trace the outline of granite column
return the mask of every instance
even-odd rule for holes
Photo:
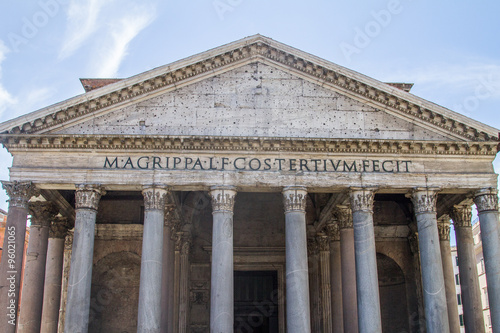
[[[72,253],[69,276],[65,323],[64,333],[86,333],[88,330],[92,273],[94,243],[96,216],[100,199],[104,192],[100,186],[83,184],[77,186],[75,194],[76,199],[75,225],[73,238]]]
[[[45,275],[43,305],[42,311],[41,328],[41,333],[57,333],[61,293],[65,239],[68,229],[68,223],[66,218],[57,218],[51,222],[49,233],[47,256]]]
[[[162,276],[161,309],[162,307],[161,316],[161,332],[174,333],[174,281],[175,261],[174,263],[175,255],[175,243],[174,239],[176,227],[173,211],[176,206],[171,206],[166,209],[165,221],[163,229],[163,243],[164,241],[162,259]]]
[[[456,289],[450,243],[450,218],[448,215],[444,215],[439,219],[437,224],[439,235],[441,255],[441,258],[443,266],[443,271],[447,304],[449,327],[450,325],[450,333],[460,333],[460,327]]]
[[[500,240],[500,228],[497,190],[492,188],[479,190],[475,195],[474,201],[477,207],[480,223],[484,259],[485,263],[486,278],[488,283],[488,294],[490,311],[493,333],[500,333]]]
[[[140,284],[139,289],[138,324],[137,332],[142,333],[147,333],[160,332],[161,318],[161,295],[162,269],[163,239],[163,232],[165,208],[165,203],[168,190],[166,187],[154,186],[144,188],[142,192],[144,197],[144,223],[141,262]]]
[[[44,283],[49,233],[49,227],[57,212],[52,202],[42,201],[29,202],[29,210],[31,217],[31,223],[29,240],[24,271],[23,288],[23,292],[21,296],[21,308],[18,328],[17,333],[39,333],[41,324],[43,300],[44,296]]]
[[[332,331],[332,310],[331,305],[330,264],[330,255],[329,240],[326,235],[320,235],[316,237],[319,247],[320,275],[321,308],[322,318],[322,332],[331,333]]]
[[[475,332],[480,333],[485,331],[484,321],[478,274],[476,263],[476,256],[471,221],[472,215],[470,206],[465,205],[460,206],[456,206],[451,210],[450,215],[453,220],[456,237],[459,270],[460,276],[461,294],[463,302],[464,325],[467,332]]]
[[[347,206],[337,206],[336,213],[338,219],[340,231],[341,264],[342,286],[343,327],[343,333],[358,333],[358,316],[357,301],[356,278],[355,248],[353,222],[351,209]]]
[[[342,300],[342,286],[341,263],[340,235],[339,224],[334,222],[327,224],[326,231],[330,241],[330,275],[331,297],[332,323],[332,333],[342,333],[344,332]]]
[[[447,333],[451,330],[449,328],[448,313],[440,246],[437,226],[436,209],[437,190],[429,188],[420,188],[414,190],[411,197],[416,218],[419,238],[419,246],[422,270],[422,277],[426,320],[426,324],[428,333]]]
[[[359,331],[364,333],[373,332],[381,333],[382,329],[380,305],[376,253],[373,220],[373,212],[374,190],[367,188],[351,188],[350,198],[353,222],[355,249],[357,298],[358,314],[358,323]]]
[[[31,197],[37,193],[31,182],[2,181],[3,187],[9,196],[9,206],[4,238],[2,256],[0,266],[0,332],[7,333],[12,333],[16,332],[18,304],[20,292],[20,284],[22,273],[22,267],[24,251],[26,229],[28,210],[28,202]]]
[[[310,309],[308,271],[307,245],[306,224],[306,210],[307,192],[305,187],[295,186],[290,186],[283,189],[285,217],[286,259],[286,283],[287,333],[311,333]]]
[[[226,186],[215,186],[210,189],[210,194],[212,201],[213,221],[212,244],[211,295],[210,328],[211,333],[220,333],[233,332],[234,316],[234,281],[233,258],[233,213],[236,191],[234,187]]]

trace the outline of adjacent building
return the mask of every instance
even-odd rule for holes
[[[83,79],[84,94],[0,124],[0,140],[13,156],[10,179],[2,182],[11,199],[7,223],[23,237],[26,215],[32,216],[28,254],[37,253],[26,262],[20,317],[0,316],[0,332],[68,332],[316,332],[459,332],[459,320],[449,237],[450,216],[456,227],[459,261],[469,292],[464,297],[464,317],[468,332],[480,332],[484,327],[477,277],[469,267],[476,267],[470,211],[474,203],[480,215],[486,269],[492,326],[500,327],[500,258],[497,179],[492,163],[498,151],[499,130],[410,94],[411,84],[381,82],[258,34],[125,79]],[[16,286],[21,276],[17,261],[12,268],[14,293],[0,292],[0,311],[20,301]],[[0,267],[0,287],[10,286],[8,271],[5,252]]]

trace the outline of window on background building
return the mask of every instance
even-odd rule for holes
[[[487,321],[486,325],[491,327],[491,316],[489,315],[487,315]]]
[[[463,316],[461,313],[459,316],[460,326],[464,326],[464,323]]]
[[[457,285],[461,284],[460,283],[459,274],[456,274],[455,277],[456,286]]]
[[[455,261],[457,267],[458,265],[458,256],[455,256]]]
[[[489,306],[489,302],[487,290],[487,287],[486,287],[484,288],[483,289],[484,305],[484,307],[488,308]]]
[[[480,261],[481,272],[480,270],[480,272],[481,274],[485,272],[484,261],[483,257]]]
[[[457,299],[458,305],[462,305],[462,301],[461,294],[457,294]]]

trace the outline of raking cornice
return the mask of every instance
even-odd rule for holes
[[[277,65],[314,82],[328,86],[351,97],[356,98],[400,117],[415,120],[425,126],[465,141],[499,141],[498,130],[440,106],[361,74],[260,35],[256,35],[205,52],[185,59],[129,78],[15,119],[0,124],[0,133],[9,133],[14,134],[47,132],[72,123],[89,115],[124,105],[128,103],[173,89],[234,68],[240,65],[259,60]]]

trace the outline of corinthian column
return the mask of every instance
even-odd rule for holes
[[[470,206],[456,206],[451,210],[450,215],[454,222],[454,226],[456,237],[459,270],[460,274],[461,293],[463,302],[463,311],[465,328],[467,332],[475,332],[480,333],[485,331],[483,312],[476,262],[476,257],[473,237],[471,220],[472,216]]]
[[[305,211],[306,206],[307,192],[305,187],[293,186],[283,188],[285,217],[286,249],[286,287],[287,333],[311,333],[309,290],[307,248],[307,243]]]
[[[68,284],[68,290],[66,306],[65,328],[64,333],[86,333],[88,329],[92,272],[95,228],[96,218],[99,201],[104,192],[100,186],[83,184],[84,185],[78,185],[75,193],[76,201],[75,223],[73,239],[72,252]]]
[[[234,282],[233,259],[233,215],[234,203],[236,192],[234,187],[224,186],[216,186],[211,188],[210,195],[212,199],[213,222],[212,241],[212,260],[211,283],[211,300],[210,323],[210,332],[219,333],[233,332],[234,314]]]
[[[342,206],[338,205],[336,210],[336,214],[338,219],[340,230],[341,265],[342,285],[343,328],[343,333],[358,333],[358,315],[357,302],[356,279],[355,247],[354,240],[354,233],[352,215],[351,209],[347,206]]]
[[[2,256],[0,266],[0,332],[9,333],[15,333],[17,324],[17,315],[22,268],[24,249],[27,217],[28,213],[28,200],[37,192],[31,182],[12,182],[2,181],[3,186],[10,198],[8,213],[4,237]]]
[[[448,313],[447,306],[443,270],[437,225],[436,210],[436,205],[437,191],[429,188],[415,189],[411,196],[416,217],[418,230],[424,294],[424,299],[427,331],[430,333],[449,333],[449,328]]]
[[[373,219],[373,208],[374,194],[373,190],[366,188],[351,188],[350,198],[353,220],[356,266],[357,299],[358,311],[358,323],[359,331],[364,333],[373,332],[382,333],[378,280],[375,241]]]
[[[137,332],[144,333],[149,333],[160,332],[161,318],[161,297],[163,238],[164,215],[166,198],[168,191],[166,187],[158,187],[152,186],[144,188],[142,192],[144,197],[144,222],[141,264]]]
[[[339,223],[332,222],[327,224],[326,231],[329,238],[330,244],[330,283],[331,289],[332,331],[334,333],[343,333],[342,289],[341,261],[340,238]]]
[[[46,268],[45,272],[44,291],[42,315],[41,332],[46,333],[57,333],[61,293],[65,239],[69,226],[66,218],[56,218],[51,224],[49,234]]]
[[[41,324],[42,310],[44,291],[44,284],[46,260],[49,234],[49,226],[52,220],[58,212],[51,202],[43,201],[29,202],[29,209],[31,217],[31,223],[26,262],[25,263],[23,285],[23,292],[21,296],[21,308],[19,322],[18,333],[39,333]]]
[[[439,235],[442,262],[443,266],[443,270],[448,313],[448,318],[450,329],[450,333],[460,333],[460,326],[458,314],[458,305],[457,300],[453,266],[450,243],[450,218],[448,215],[444,215],[439,219],[437,224]]]
[[[477,192],[475,196],[474,201],[477,207],[480,223],[483,251],[485,263],[486,278],[488,283],[488,292],[490,312],[492,324],[493,333],[500,333],[500,240],[500,232],[497,189],[484,189]]]
[[[320,275],[321,308],[322,320],[322,332],[328,333],[332,333],[332,320],[331,297],[330,274],[330,253],[329,240],[326,235],[318,235],[317,240],[319,247]]]

